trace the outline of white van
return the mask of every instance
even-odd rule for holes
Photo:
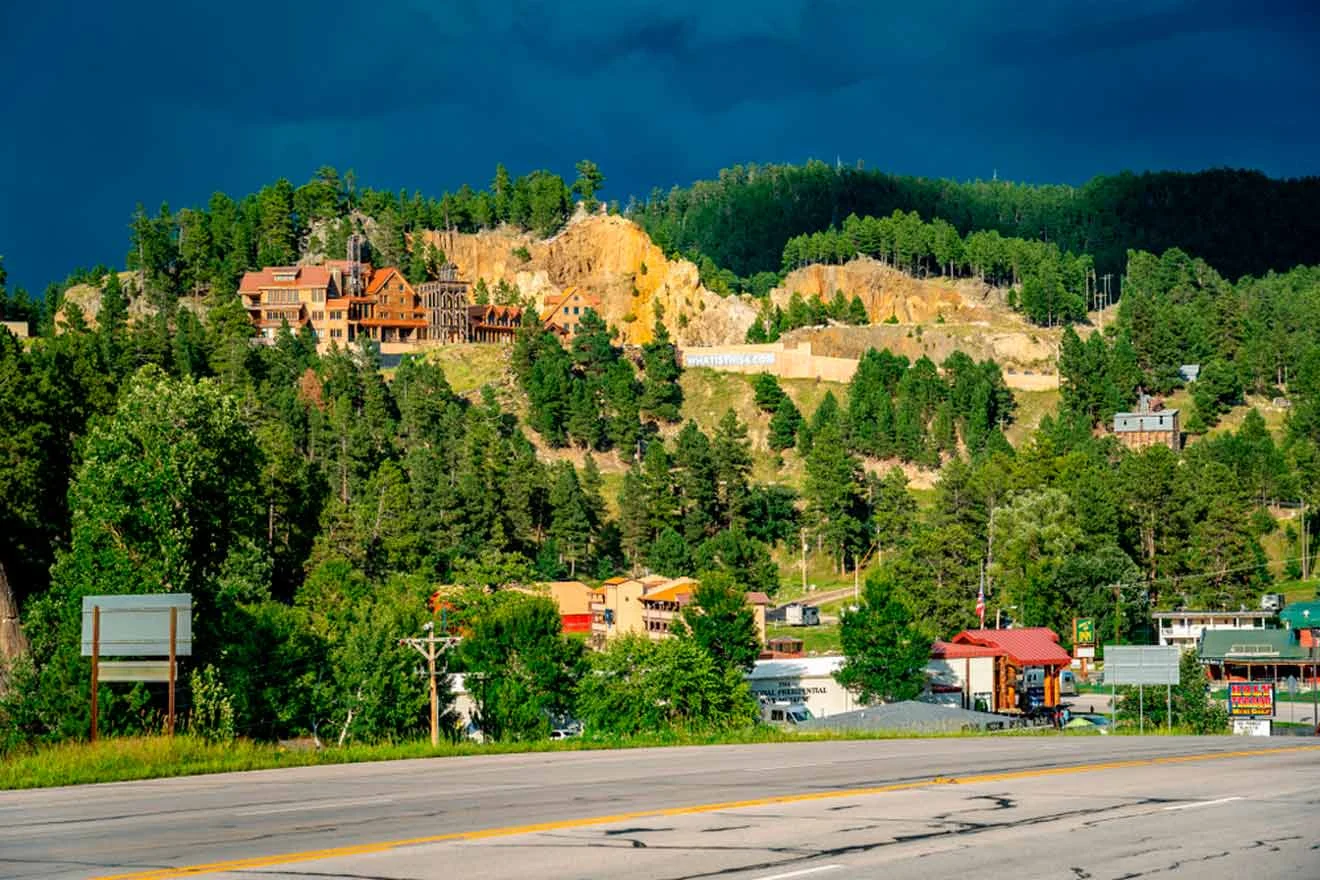
[[[792,727],[809,720],[813,717],[811,711],[803,704],[799,702],[767,702],[762,705],[762,720],[774,726]]]

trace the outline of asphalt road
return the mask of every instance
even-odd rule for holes
[[[388,878],[759,878],[928,878],[973,872],[982,877],[1119,878],[1158,876],[1320,878],[1320,831],[1313,819],[1320,778],[1320,748],[1290,738],[1016,737],[817,743],[498,756],[323,767],[0,794],[0,878],[128,877],[155,880],[182,876]]]

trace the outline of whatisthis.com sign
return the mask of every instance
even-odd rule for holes
[[[1228,686],[1228,712],[1231,717],[1249,717],[1272,716],[1274,712],[1274,686],[1272,682],[1230,682]]]

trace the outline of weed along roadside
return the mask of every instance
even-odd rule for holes
[[[1036,729],[994,734],[967,731],[922,734],[874,732],[844,733],[830,732],[798,733],[762,726],[717,734],[683,734],[609,738],[580,737],[575,739],[483,744],[469,742],[432,747],[424,742],[299,749],[242,740],[221,744],[188,736],[108,738],[95,743],[65,743],[12,754],[0,763],[0,791],[312,766],[433,758],[460,758],[469,756],[690,746],[709,746],[828,741],[971,738],[991,736],[1027,736],[1092,735]]]

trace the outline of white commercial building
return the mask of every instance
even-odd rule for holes
[[[809,709],[814,717],[822,718],[863,707],[852,693],[840,685],[832,676],[843,665],[844,659],[840,654],[814,657],[757,661],[752,671],[746,676],[752,692],[773,701],[801,702]]]
[[[1184,650],[1196,650],[1203,631],[1213,630],[1265,629],[1269,621],[1277,615],[1272,611],[1175,611],[1171,612],[1157,612],[1152,615],[1158,630],[1159,646],[1176,646]]]

